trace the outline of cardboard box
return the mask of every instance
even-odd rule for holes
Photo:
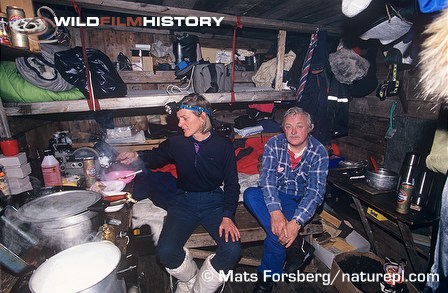
[[[139,56],[133,56],[131,57],[132,71],[143,71],[143,69],[142,58]]]
[[[132,55],[131,59],[132,67],[133,71],[148,71],[153,72],[154,70],[154,62],[149,50],[144,49],[132,48],[131,51],[131,55]]]
[[[153,57],[145,56],[144,57],[143,55],[142,60],[143,71],[147,71],[152,72],[154,71],[154,66]]]
[[[12,195],[14,195],[19,194],[23,192],[32,190],[33,189],[31,183],[28,183],[28,184],[17,187],[17,188],[10,186],[10,190]]]
[[[218,49],[214,48],[201,47],[201,51],[202,57],[204,61],[208,61],[211,63],[216,63],[218,51],[219,51]]]
[[[27,162],[27,158],[25,152],[22,152],[14,156],[5,156],[2,154],[0,154],[0,165],[4,166],[5,167],[18,167]]]
[[[12,178],[8,177],[7,179],[10,189],[14,189],[17,190],[21,188],[22,186],[26,186],[30,184],[31,184],[29,176],[27,176],[23,178]]]
[[[28,175],[31,174],[32,169],[31,168],[30,163],[26,163],[19,166],[13,166],[15,167],[9,166],[10,167],[5,167],[4,170],[8,178],[23,178]]]
[[[329,268],[331,268],[333,260],[336,255],[346,252],[354,251],[359,252],[366,252],[370,251],[370,243],[356,231],[353,231],[344,239],[338,237],[332,245],[327,245],[321,246],[313,237],[311,243],[315,249],[314,255],[321,261]]]
[[[382,278],[380,275],[374,279],[377,273],[383,272],[382,267],[385,261],[376,255],[370,252],[348,252],[337,255],[333,260],[330,273],[330,279],[332,280],[332,284],[340,293],[366,293],[381,292],[381,287],[380,283]],[[376,270],[369,271],[365,271],[363,267],[354,265],[352,268],[352,272],[344,272],[344,268],[339,265],[344,261],[353,256],[367,258],[367,259],[362,262],[365,267],[368,259],[372,260],[371,264],[376,263],[378,264]],[[410,283],[406,281],[406,285],[410,293],[415,293],[420,292]],[[351,281],[362,283],[362,290],[358,289]],[[359,279],[364,273],[365,282]]]

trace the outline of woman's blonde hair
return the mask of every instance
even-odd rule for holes
[[[202,95],[193,93],[184,97],[179,103],[179,109],[186,109],[190,110],[198,117],[200,117],[202,113],[206,113],[206,117],[201,129],[201,133],[206,133],[212,130],[212,125],[211,118],[212,110],[211,103],[205,99]]]

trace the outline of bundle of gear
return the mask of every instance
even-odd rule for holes
[[[58,26],[50,19],[54,19],[56,16],[55,12],[50,8],[46,6],[41,6],[37,11],[37,17],[31,18],[24,18],[17,21],[11,23],[10,26],[11,30],[15,31],[15,32],[28,35],[30,40],[34,42],[41,43],[57,43],[63,46],[70,46],[71,38],[70,32],[63,26]]]

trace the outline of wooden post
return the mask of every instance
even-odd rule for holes
[[[11,133],[9,127],[6,114],[1,99],[0,100],[0,122],[1,120],[0,127],[0,137],[5,138],[9,138],[11,137]]]
[[[275,82],[275,90],[279,90],[278,91],[282,90],[283,77],[284,63],[285,53],[286,35],[286,31],[284,30],[280,30],[278,34],[278,40],[277,61],[276,73]]]

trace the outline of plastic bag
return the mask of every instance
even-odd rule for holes
[[[117,72],[112,62],[104,53],[99,50],[91,48],[86,48],[91,75],[92,85],[95,97],[96,98],[103,98],[122,97],[127,94],[127,87]],[[84,64],[82,49],[81,47],[75,47],[75,48],[60,52],[55,53],[55,67],[64,79],[79,89],[87,98],[89,97]]]

